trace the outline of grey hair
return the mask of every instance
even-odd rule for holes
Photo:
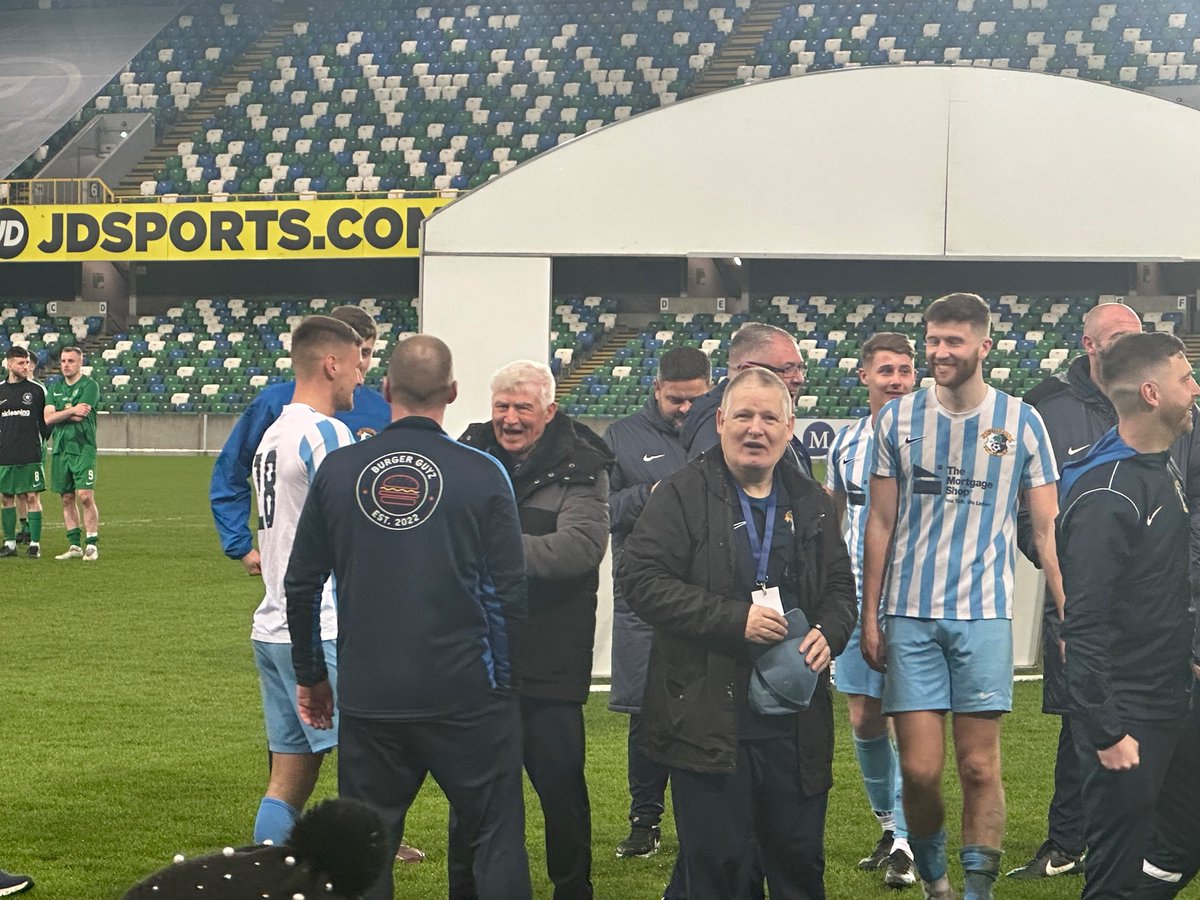
[[[721,412],[723,417],[728,415],[731,402],[731,397],[735,390],[743,385],[773,388],[781,392],[781,407],[785,418],[794,414],[794,408],[792,398],[787,386],[776,374],[760,367],[751,367],[740,372],[727,382],[721,401]]]
[[[731,340],[728,355],[732,369],[761,349],[767,346],[780,337],[784,338],[796,344],[794,336],[782,328],[769,324],[751,322],[741,326]]]
[[[551,370],[546,364],[530,360],[518,360],[504,366],[493,375],[490,385],[492,394],[520,391],[522,388],[536,395],[544,407],[549,407],[554,401],[556,382]]]

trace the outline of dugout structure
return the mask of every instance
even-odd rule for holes
[[[456,373],[464,392],[448,412],[447,430],[456,434],[488,401],[490,373],[515,358],[544,359],[550,323],[553,259],[567,257],[606,257],[619,267],[623,258],[648,257],[1024,262],[1179,262],[1200,260],[1200,234],[1193,222],[1200,195],[1200,112],[1150,95],[1067,77],[967,66],[890,66],[824,72],[745,85],[651,111],[558,146],[439,211],[424,223],[421,258],[422,329],[446,340],[455,351]],[[1018,665],[1038,659],[1040,595],[1036,571],[1021,560],[1013,644]],[[598,642],[597,663],[607,658]]]

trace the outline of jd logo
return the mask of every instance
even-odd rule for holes
[[[27,224],[23,216],[18,210],[11,209],[0,209],[0,260],[11,260],[17,258],[24,250],[28,242],[29,232]]]

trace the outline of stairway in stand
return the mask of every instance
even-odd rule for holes
[[[560,400],[576,391],[585,376],[597,373],[601,369],[613,366],[616,352],[623,348],[628,341],[636,337],[639,333],[636,328],[618,325],[606,334],[605,339],[582,364],[573,369],[571,373],[558,381],[557,399]]]
[[[309,0],[289,0],[282,6],[276,23],[265,31],[259,40],[243,54],[219,80],[215,82],[195,100],[185,113],[121,182],[115,191],[119,195],[138,195],[142,181],[155,180],[155,175],[178,150],[178,144],[189,139],[202,123],[224,105],[226,94],[236,92],[238,82],[250,78],[267,59],[273,59],[285,39],[292,34],[293,23],[307,19],[310,7]]]
[[[698,96],[728,87],[735,80],[737,67],[746,63],[747,58],[774,24],[783,10],[788,4],[787,0],[755,0],[732,34],[725,41],[694,84],[690,96]]]

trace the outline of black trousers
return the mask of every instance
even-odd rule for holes
[[[1139,765],[1132,770],[1114,771],[1106,769],[1100,764],[1096,751],[1076,734],[1076,743],[1083,780],[1083,796],[1088,854],[1082,900],[1113,900],[1132,897],[1142,870],[1142,864],[1154,818],[1155,805],[1180,733],[1180,728],[1156,723],[1152,725],[1130,725],[1130,734],[1139,741]]]
[[[771,900],[824,900],[824,830],[828,793],[806,796],[799,789],[797,747],[792,738],[740,742],[735,772],[728,774],[703,774],[672,767],[670,773],[674,812],[679,839],[687,900],[751,900],[762,895],[763,873]]]
[[[340,794],[371,804],[379,811],[389,832],[389,860],[399,845],[406,814],[427,773],[431,774],[457,812],[462,840],[473,850],[475,879],[483,888],[478,895],[485,900],[530,899],[532,892],[524,840],[524,816],[520,734],[517,701],[514,697],[497,694],[487,706],[472,712],[436,720],[414,721],[378,721],[341,714],[339,728],[338,778]],[[390,900],[395,896],[391,864],[363,900]]]
[[[1187,723],[1179,739],[1156,804],[1153,830],[1145,857],[1146,861],[1156,872],[1155,876],[1143,871],[1134,896],[1140,900],[1156,900],[1173,897],[1191,881],[1200,869],[1200,704],[1195,696]]]
[[[539,798],[543,813],[548,876],[554,885],[553,900],[591,900],[593,890],[590,878],[591,860],[591,832],[590,805],[584,772],[585,748],[582,704],[520,698],[520,715],[525,769]],[[457,807],[452,801],[448,852],[451,899],[463,900],[484,896],[477,866],[471,865],[471,849],[463,839]]]
[[[1062,715],[1054,773],[1054,793],[1048,810],[1048,837],[1069,855],[1078,857],[1083,854],[1085,847],[1085,832],[1080,761],[1075,746],[1070,718]]]
[[[631,801],[629,819],[632,824],[647,827],[659,826],[665,808],[664,801],[669,772],[666,766],[647,757],[639,745],[641,718],[636,714],[630,714],[629,719],[627,762],[628,783]]]

